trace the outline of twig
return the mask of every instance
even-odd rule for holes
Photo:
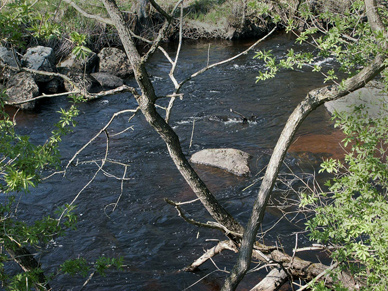
[[[333,265],[326,269],[318,275],[312,280],[307,284],[297,290],[297,291],[301,291],[311,287],[311,285],[315,283],[318,280],[324,276],[329,272],[334,269],[340,264],[338,262],[334,264]]]
[[[84,288],[90,281],[94,275],[95,273],[95,271],[93,271],[89,276],[82,286],[79,291],[82,291]]]
[[[268,33],[263,37],[257,41],[248,48],[242,52],[232,57],[222,61],[215,63],[204,68],[196,72],[186,79],[180,83],[180,86],[187,82],[193,78],[201,74],[210,69],[223,64],[227,63],[240,57],[241,56],[246,54],[256,46],[263,41],[269,37],[276,29],[276,27],[275,27]]]
[[[201,281],[205,279],[207,277],[213,274],[214,273],[219,271],[220,270],[215,270],[211,272],[198,280],[186,288],[182,290],[184,291],[188,290],[197,284]]]
[[[121,182],[120,191],[120,195],[117,200],[115,204],[114,205],[112,212],[115,211],[116,208],[122,196],[123,192],[123,188],[124,180],[126,175],[127,169],[129,167],[125,166],[123,176]]]
[[[65,96],[79,93],[79,91],[69,91],[71,92],[66,92],[54,94],[47,94],[49,95],[43,94],[39,96],[28,99],[22,101],[16,102],[7,102],[6,100],[5,104],[12,106],[15,105],[19,105],[24,104],[28,102],[34,101],[45,98],[51,98]]]
[[[290,265],[292,268],[292,264],[293,265],[296,252],[295,250],[297,249],[298,243],[298,233],[295,233],[295,247],[294,247],[292,256]]]
[[[242,234],[238,234],[227,229],[219,224],[213,222],[209,222],[205,223],[199,222],[193,219],[191,219],[186,216],[181,208],[178,204],[173,201],[166,198],[165,197],[165,202],[175,207],[180,217],[181,217],[187,222],[196,226],[201,227],[216,229],[220,230],[226,233],[230,233],[242,237]]]
[[[132,109],[123,110],[115,113],[113,115],[107,124],[92,138],[82,147],[77,151],[69,161],[66,166],[65,169],[64,176],[66,175],[66,171],[70,165],[81,152],[88,146],[103,132],[107,129],[116,117],[120,115],[125,113],[132,112],[136,113],[139,109],[139,106],[138,108],[134,110]]]
[[[257,41],[252,45],[248,48],[242,52],[232,57],[216,63],[209,65],[194,73],[190,76],[178,84],[178,88],[177,86],[174,93],[178,93],[181,87],[187,82],[208,70],[220,65],[227,63],[236,59],[240,57],[241,56],[246,54],[261,42],[267,38],[274,32],[276,28],[273,28],[269,33],[262,38]],[[166,113],[166,115],[165,119],[167,123],[169,122],[171,113],[171,110],[175,101],[175,98],[172,98],[169,103]]]
[[[191,149],[192,145],[194,132],[195,126],[195,120],[194,118],[193,123],[191,135],[189,147],[189,151]]]
[[[105,156],[103,160],[102,158],[101,165],[90,180],[84,186],[77,194],[71,202],[70,204],[69,202],[69,206],[72,206],[74,203],[85,189],[94,181],[97,175],[102,169],[105,164],[108,155],[109,149],[109,136],[107,132],[105,131],[106,136],[107,139],[106,146]],[[58,219],[58,224],[66,211],[66,208],[62,213]]]

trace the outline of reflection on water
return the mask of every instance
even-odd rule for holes
[[[181,201],[195,199],[194,195],[175,168],[162,141],[139,114],[128,124],[129,115],[122,114],[108,129],[109,135],[120,132],[132,125],[134,129],[109,139],[109,159],[115,162],[107,163],[105,176],[101,171],[93,183],[82,193],[76,202],[80,221],[77,229],[64,238],[59,238],[48,247],[41,260],[50,272],[65,259],[81,256],[93,262],[100,254],[110,256],[123,256],[126,266],[122,272],[111,272],[106,278],[95,277],[84,290],[183,290],[214,269],[210,263],[203,266],[199,273],[182,273],[178,271],[203,253],[203,249],[212,247],[214,243],[205,239],[224,239],[218,231],[197,228],[184,222],[172,207],[166,204],[163,198]],[[263,65],[252,59],[254,51],[233,62],[213,69],[186,84],[183,91],[184,99],[176,101],[171,121],[172,125],[180,137],[184,151],[188,156],[197,150],[213,147],[234,147],[252,154],[252,177],[235,177],[220,170],[202,166],[195,167],[224,206],[244,224],[247,219],[260,183],[243,190],[256,179],[255,174],[265,167],[272,149],[289,114],[310,89],[320,86],[323,78],[319,74],[306,71],[280,72],[277,78],[256,84],[255,77]],[[102,134],[78,158],[78,167],[72,166],[65,178],[55,176],[26,196],[20,208],[20,214],[27,219],[35,219],[44,214],[52,213],[55,208],[65,203],[69,203],[91,178],[97,170],[106,148],[106,138]],[[108,122],[113,113],[123,109],[136,108],[135,100],[127,94],[120,94],[80,105],[81,114],[77,119],[78,125],[74,132],[65,138],[61,148],[63,164]],[[39,142],[48,137],[60,107],[69,107],[64,98],[45,101],[35,113],[19,113],[17,117],[20,132],[31,134],[34,141]],[[301,136],[294,146],[295,152],[306,151],[319,154],[314,137],[318,132],[320,136],[331,134],[332,129],[328,114],[321,108],[311,114],[300,129],[300,135],[312,136],[311,140]],[[178,68],[178,81],[183,79],[207,64],[209,43],[205,42],[184,44]],[[170,66],[161,54],[156,54],[148,67],[158,95],[171,94],[172,84],[168,77]],[[245,49],[247,43],[212,42],[210,48],[210,63],[215,62],[231,56]],[[294,44],[279,35],[261,45],[260,49],[272,49],[274,54],[281,55]],[[192,290],[218,290],[226,273],[216,272],[196,285]],[[279,235],[288,235],[299,227],[287,222],[280,224],[265,237],[266,243],[274,243]],[[56,289],[82,286],[85,278],[60,278],[51,284]],[[196,201],[185,208],[194,218],[204,222],[211,218]],[[234,255],[226,252],[216,259],[220,268],[230,268],[234,261]],[[279,212],[271,211],[265,218],[263,229],[269,228],[280,216]],[[255,121],[244,123],[231,109],[245,116],[255,116]],[[123,163],[127,165],[126,178],[122,193],[120,180],[106,176],[122,177],[125,169]],[[294,236],[282,239],[286,247],[294,246]],[[195,119],[193,146],[189,148],[191,133]],[[165,49],[173,51],[175,44],[168,44]],[[249,281],[242,288],[251,288]],[[160,105],[165,105],[167,101],[161,100]],[[294,155],[290,160],[299,158]],[[251,279],[256,281],[256,274]]]

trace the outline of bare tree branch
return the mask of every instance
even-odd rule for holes
[[[153,0],[149,0],[149,1],[156,10],[165,17],[167,21],[171,22],[173,19],[174,18],[170,15],[164,10]],[[181,0],[180,2],[182,2]]]
[[[222,241],[220,242],[215,246],[205,252],[201,257],[196,260],[191,264],[183,269],[185,271],[192,272],[194,271],[200,266],[211,258],[212,258],[223,251],[224,250],[230,250],[237,253],[237,249],[233,242],[229,241],[231,240],[225,240],[227,241]]]
[[[104,18],[100,16],[92,14],[87,13],[87,12],[77,5],[77,4],[70,0],[62,0],[65,2],[69,4],[74,8],[81,14],[85,17],[92,19],[94,19],[100,22],[105,23],[111,25],[113,25],[113,23],[110,19]]]
[[[156,110],[155,105],[157,98],[154,88],[146,70],[144,62],[145,58],[142,58],[137,50],[129,31],[117,6],[114,0],[102,0],[111,18],[114,23],[122,41],[124,48],[133,68],[135,77],[142,93],[143,94],[136,99],[144,116],[149,124],[155,129],[165,142],[171,157],[176,166],[191,188],[214,219],[232,231],[242,232],[242,226],[222,207],[191,166],[182,151],[178,136],[159,114]],[[161,31],[159,38],[163,32]]]
[[[225,64],[234,60],[240,57],[241,56],[246,54],[260,43],[271,35],[275,30],[275,28],[274,28],[262,38],[257,41],[248,48],[242,52],[232,57],[216,63],[209,65],[194,73],[190,76],[181,82],[176,87],[175,93],[179,93],[180,90],[183,85],[187,82],[205,72],[208,70],[218,66],[221,65]],[[166,111],[166,115],[165,119],[167,123],[168,122],[170,118],[171,112],[175,99],[176,98],[172,98],[170,101]]]
[[[28,99],[22,101],[14,102],[5,101],[5,104],[11,106],[24,104],[29,102],[34,101],[45,98],[52,98],[56,97],[67,96],[73,94],[77,94],[80,92],[78,91],[69,91],[71,92],[66,92],[54,94],[43,94],[39,96]]]
[[[69,161],[66,166],[65,168],[65,172],[64,176],[66,173],[66,171],[80,153],[88,146],[109,127],[116,117],[122,114],[130,112],[135,113],[139,110],[139,107],[135,109],[136,110],[130,109],[124,110],[114,113],[108,123],[92,138],[82,147],[77,151]]]

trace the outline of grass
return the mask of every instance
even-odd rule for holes
[[[73,7],[61,0],[26,0],[26,3],[33,4],[33,15],[40,16],[39,20],[36,19],[29,24],[39,28],[47,26],[54,25],[59,31],[59,36],[55,39],[51,39],[50,42],[44,39],[35,40],[35,44],[48,45],[52,47],[62,55],[66,55],[73,45],[69,40],[69,34],[74,31],[88,36],[86,46],[95,51],[97,51],[105,46],[120,46],[121,42],[117,35],[115,29],[105,24],[99,23],[97,20],[89,19],[83,16]],[[238,18],[237,12],[241,10],[242,0],[184,0],[185,17],[207,24],[215,25],[220,24],[233,24],[233,20]],[[94,14],[108,18],[107,12],[100,0],[72,0],[79,6],[90,14]],[[137,0],[117,0],[117,4],[130,20],[135,14]],[[178,0],[156,0],[166,11],[170,11],[174,7]],[[9,3],[18,3],[22,4],[25,0],[2,0],[0,6]],[[8,8],[4,7],[0,12],[0,16]],[[151,8],[150,13],[155,12],[155,9]],[[129,22],[129,26],[134,24]]]

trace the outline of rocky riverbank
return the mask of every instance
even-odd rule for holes
[[[76,58],[75,54],[71,54],[59,62],[56,62],[56,56],[54,51],[51,47],[37,46],[28,49],[24,55],[20,58],[9,49],[5,47],[0,47],[0,66],[4,68],[0,77],[0,82],[4,84],[5,93],[8,97],[7,104],[16,106],[25,109],[33,109],[36,103],[35,101],[37,96],[42,96],[64,92],[71,92],[76,89],[90,91],[94,90],[111,89],[119,87],[124,84],[124,78],[130,77],[133,73],[131,66],[124,52],[117,48],[104,48],[98,53],[93,52],[85,59]]]
[[[79,33],[87,34],[86,46],[93,51],[85,60],[77,59],[72,52],[74,45],[66,36],[60,37],[53,41],[38,41],[39,46],[30,47],[26,50],[18,49],[10,49],[11,46],[0,47],[0,68],[4,68],[0,74],[0,89],[4,88],[8,97],[7,103],[25,109],[32,109],[35,105],[35,98],[44,94],[53,94],[84,90],[90,92],[91,90],[112,89],[122,86],[125,78],[131,77],[132,70],[124,52],[120,49],[121,43],[115,32],[108,26],[100,23],[93,33],[81,29]],[[210,1],[184,1],[183,10],[182,37],[188,39],[226,39],[259,38],[275,26],[280,30],[296,8],[300,5],[299,1],[281,1],[277,3],[270,1],[259,2],[245,0],[237,1]],[[133,31],[142,37],[154,39],[164,20],[161,14],[145,0],[143,6],[133,5],[127,18],[128,26]],[[350,1],[343,1],[339,3],[332,1],[313,1],[307,5],[313,5],[318,13],[327,10],[342,10],[348,5]],[[171,28],[165,36],[165,41],[172,41],[178,38],[180,25],[179,18],[172,21]],[[65,22],[66,12],[71,6],[64,6],[63,10],[52,20],[58,23]],[[280,18],[278,22],[269,16],[268,11],[277,11]],[[164,7],[168,12],[176,1],[166,1]],[[138,46],[147,46],[148,44],[138,39]]]

